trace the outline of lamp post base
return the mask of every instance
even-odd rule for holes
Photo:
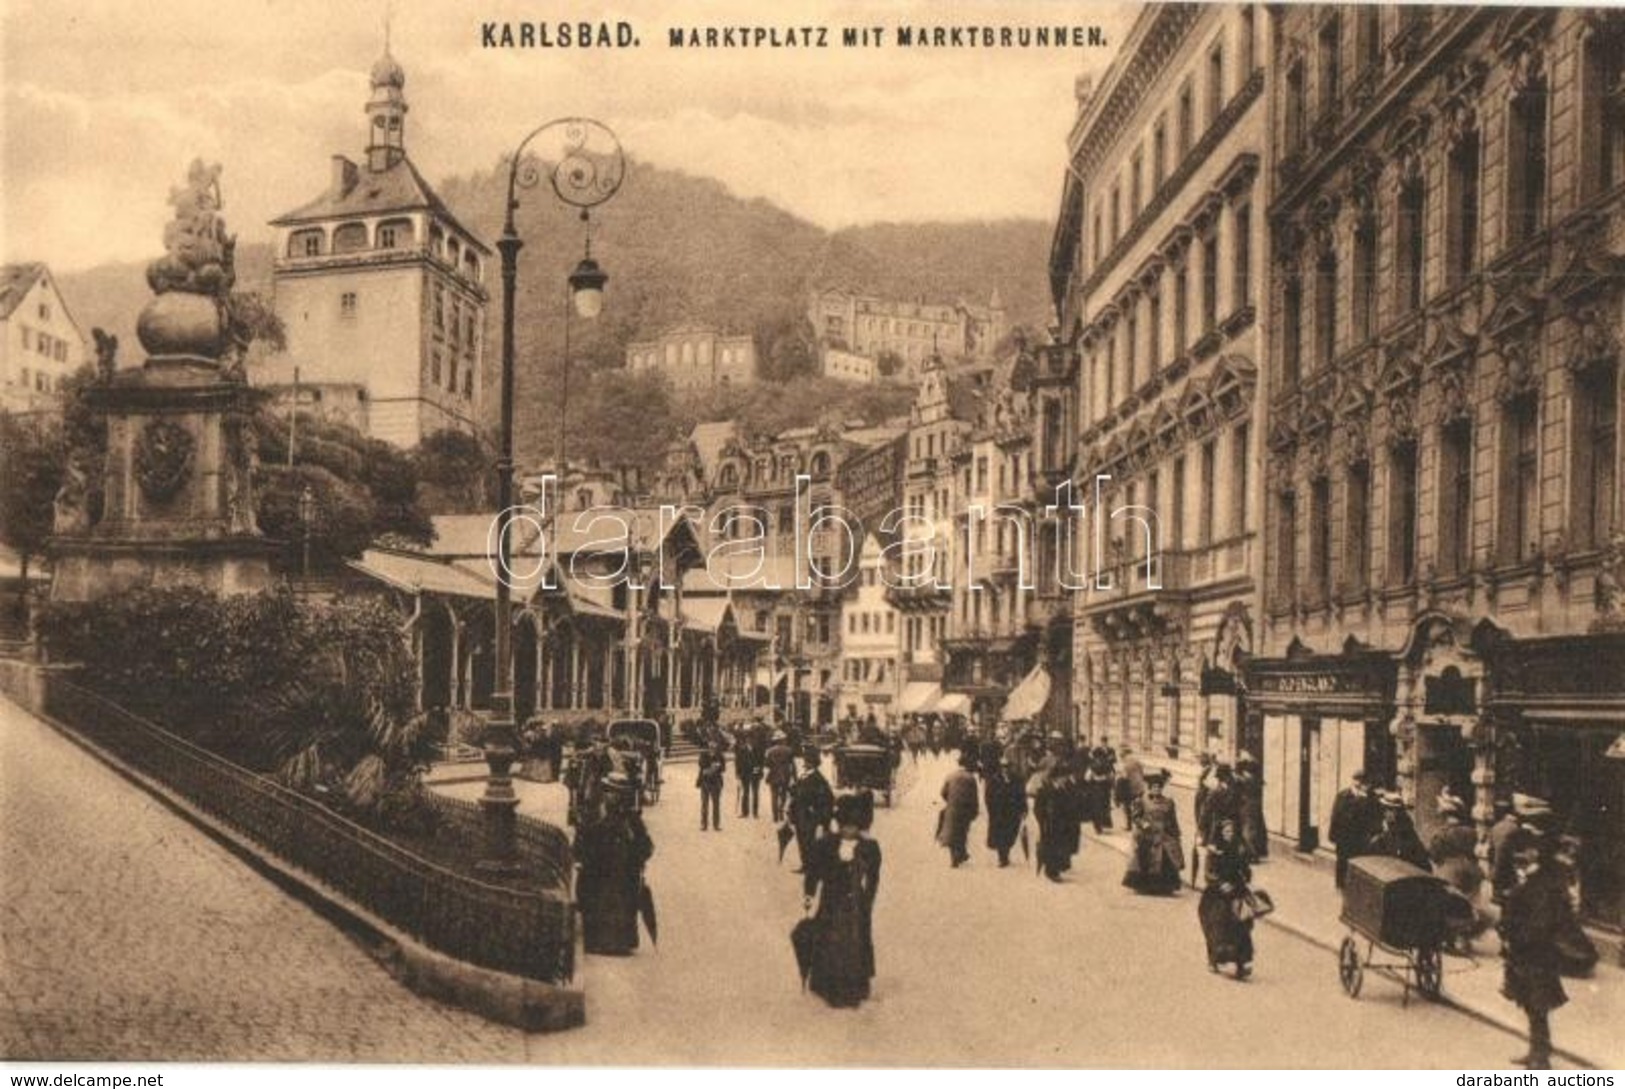
[[[519,800],[513,789],[511,769],[517,755],[516,732],[510,713],[501,707],[494,707],[481,739],[488,770],[485,791],[478,801],[482,814],[483,835],[482,856],[475,865],[476,872],[493,877],[510,877],[519,874],[523,867],[517,850],[516,813]]]

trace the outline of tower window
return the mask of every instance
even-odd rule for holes
[[[397,244],[395,228],[391,227],[381,227],[379,231],[379,237],[378,242],[379,248],[386,249],[391,249],[395,248]]]
[[[340,297],[340,306],[341,316],[347,319],[353,319],[357,313],[358,301],[356,292],[343,292]]]

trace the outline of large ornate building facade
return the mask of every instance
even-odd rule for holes
[[[1442,786],[1471,799],[1481,827],[1514,788],[1550,797],[1567,831],[1579,837],[1581,889],[1587,915],[1615,927],[1625,923],[1625,766],[1625,637],[1617,633],[1620,364],[1625,228],[1625,115],[1621,111],[1625,17],[1587,10],[1318,5],[1280,8],[1267,58],[1280,79],[1273,86],[1274,271],[1270,319],[1266,600],[1258,654],[1243,671],[1248,707],[1261,728],[1269,828],[1311,849],[1323,838],[1335,789],[1360,765],[1401,788],[1427,835]]]
[[[1235,675],[1250,648],[1257,604],[1261,406],[1255,392],[1268,265],[1261,165],[1267,152],[1270,21],[1259,6],[1169,4],[1146,7],[1098,89],[1083,84],[1049,273],[1061,326],[1035,377],[1037,404],[1034,427],[1046,504],[1055,503],[1053,485],[1071,480],[1074,501],[1087,503],[1088,526],[1063,561],[1095,586],[1075,594],[1073,689],[1081,733],[1156,754],[1181,770],[1203,749],[1245,745]],[[1103,477],[1103,510],[1095,509],[1096,480]],[[1087,546],[1100,519],[1102,548]]]

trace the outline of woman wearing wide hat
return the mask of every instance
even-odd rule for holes
[[[1122,884],[1142,894],[1171,895],[1179,890],[1184,862],[1177,812],[1173,801],[1165,797],[1163,791],[1168,778],[1168,772],[1159,770],[1145,774],[1146,792],[1131,808],[1133,847]]]
[[[872,910],[880,879],[881,849],[866,833],[873,821],[873,796],[867,791],[840,795],[835,802],[836,834],[819,839],[814,845],[804,875],[804,908],[811,911],[815,894],[818,904],[806,944],[804,972],[808,987],[833,1007],[855,1007],[870,996],[870,983],[876,969],[872,933]]]

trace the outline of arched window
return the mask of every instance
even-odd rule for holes
[[[736,486],[737,482],[737,472],[735,466],[731,464],[727,464],[722,467],[719,475],[719,482],[722,487],[729,488]]]
[[[336,229],[333,236],[333,252],[338,254],[362,251],[368,248],[368,232],[365,224],[356,222],[342,224]]]
[[[811,475],[816,479],[821,479],[829,476],[830,466],[830,457],[825,451],[816,452],[811,461]]]
[[[407,248],[413,245],[414,237],[414,223],[408,218],[397,218],[382,222],[378,229],[378,249],[386,249]]]
[[[324,252],[325,233],[319,228],[293,231],[289,237],[287,256],[291,258],[319,256]]]

